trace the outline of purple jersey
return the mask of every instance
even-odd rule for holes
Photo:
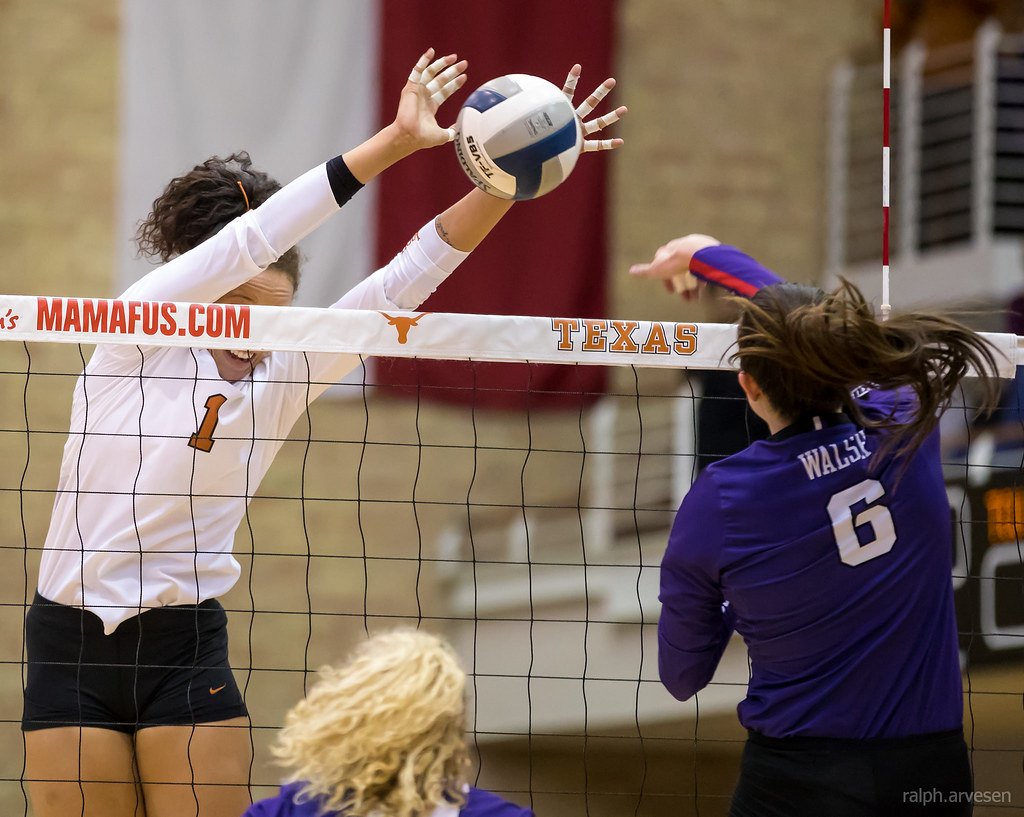
[[[752,671],[746,696],[737,709],[743,726],[771,737],[812,736],[858,739],[898,737],[960,728],[962,721],[962,693],[951,575],[952,560],[951,517],[941,471],[937,431],[908,461],[890,453],[871,470],[868,463],[887,433],[859,427],[843,414],[807,419],[707,468],[686,495],[676,517],[661,568],[659,668],[662,681],[673,695],[683,701],[708,684],[733,629],[745,638]],[[858,400],[866,416],[906,418],[917,408],[912,392],[868,392]]]
[[[241,817],[344,817],[336,812],[323,812],[317,800],[295,802],[301,787],[300,783],[292,783],[281,787],[279,795],[254,803]],[[533,817],[532,811],[513,804],[490,792],[470,787],[465,805],[459,810],[442,807],[434,813],[440,817],[448,817],[449,813],[461,817]]]

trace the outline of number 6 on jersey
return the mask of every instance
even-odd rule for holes
[[[881,483],[873,479],[865,479],[859,483],[833,495],[827,507],[842,563],[855,566],[890,552],[897,539],[891,514],[885,505],[879,504],[866,508],[854,518],[852,512],[853,506],[862,502],[870,504],[884,498],[885,490]],[[863,525],[870,525],[873,537],[862,546],[854,529]]]

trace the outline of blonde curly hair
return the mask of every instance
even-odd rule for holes
[[[427,814],[446,801],[460,807],[465,801],[464,789],[470,764],[465,735],[465,675],[450,645],[435,636],[414,630],[399,630],[372,637],[357,648],[346,664],[321,669],[318,680],[305,699],[291,709],[272,752],[290,770],[288,781],[302,783],[299,800],[318,799],[325,811],[341,811],[348,817],[412,817]]]

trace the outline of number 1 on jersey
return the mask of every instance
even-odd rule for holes
[[[188,444],[191,448],[208,453],[212,450],[214,443],[213,434],[218,423],[218,416],[221,406],[228,400],[223,394],[214,394],[207,398],[205,405],[206,411],[197,431],[191,435]]]

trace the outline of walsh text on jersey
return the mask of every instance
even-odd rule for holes
[[[808,478],[812,480],[841,470],[856,462],[869,459],[870,453],[866,443],[866,435],[863,429],[839,442],[822,445],[797,454],[806,471]]]

